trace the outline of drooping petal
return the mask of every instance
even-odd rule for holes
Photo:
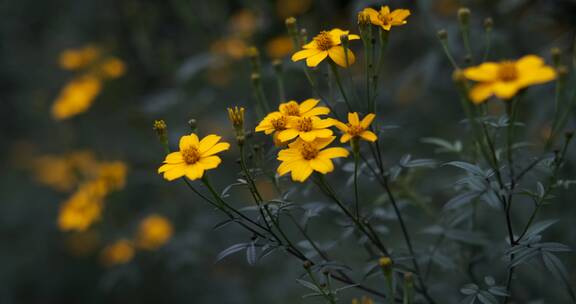
[[[307,58],[306,59],[306,63],[308,67],[315,67],[328,56],[328,52],[326,51],[321,51],[321,52]]]
[[[292,170],[293,166],[293,160],[292,162],[288,161],[285,161],[281,163],[277,169],[277,173],[281,176],[282,176],[288,173]]]
[[[474,85],[470,91],[469,93],[473,103],[478,104],[482,103],[492,95],[493,95],[493,83],[479,83],[475,85]]]
[[[348,36],[348,40],[359,40],[360,38],[360,36],[355,34],[351,34],[349,35]]]
[[[165,157],[164,163],[169,164],[176,164],[183,163],[184,161],[182,154],[179,152],[173,152],[169,154]]]
[[[184,167],[187,165],[185,164],[164,164],[158,168],[158,173],[162,173],[179,167]]]
[[[364,117],[360,123],[360,124],[364,129],[368,128],[374,119],[376,114],[370,113]]]
[[[317,54],[322,51],[315,49],[305,49],[297,52],[292,55],[291,60],[295,62],[309,57],[313,56]]]
[[[205,157],[200,159],[198,162],[205,170],[217,168],[221,162],[221,158],[217,156],[208,156],[210,157]]]
[[[320,158],[314,158],[309,161],[310,165],[312,169],[319,172],[323,174],[325,174],[334,170],[334,166],[331,160],[330,159]]]
[[[214,145],[213,147],[201,154],[202,157],[206,157],[229,149],[230,145],[229,143],[222,142]]]
[[[301,113],[302,118],[303,117],[318,116],[322,115],[326,115],[330,113],[330,109],[326,107],[316,107],[310,110],[305,113]]]
[[[186,170],[187,166],[178,166],[180,167],[176,167],[164,172],[164,178],[169,181],[171,181],[181,177],[185,175]]]
[[[360,135],[361,138],[363,139],[371,142],[375,142],[377,139],[377,135],[370,131],[363,131]]]
[[[288,129],[286,130],[280,131],[278,134],[278,139],[283,142],[289,141],[290,140],[298,136],[299,132],[297,130],[293,129]]]
[[[346,157],[349,155],[349,151],[344,148],[338,147],[332,147],[334,148],[329,148],[321,151],[319,152],[317,157],[324,158],[331,158]]]
[[[322,149],[329,145],[329,144],[333,142],[336,137],[335,136],[331,136],[329,137],[321,138],[317,138],[315,141],[316,148],[318,149]]]
[[[182,150],[180,151],[185,150],[191,147],[197,147],[199,142],[199,140],[196,134],[193,133],[189,135],[182,136],[179,143],[179,149]]]
[[[491,62],[487,62],[478,66],[466,68],[464,71],[464,76],[468,79],[475,81],[482,82],[486,82],[493,81],[497,80],[499,76],[498,77],[499,65],[496,63]]]
[[[196,164],[188,166],[186,169],[185,173],[186,177],[192,180],[200,179],[203,175],[204,174],[204,170],[203,166],[198,163],[196,163]]]
[[[199,142],[199,152],[202,154],[211,149],[221,138],[220,136],[211,134],[205,137]]]
[[[348,57],[346,60],[346,56],[344,51],[344,47],[340,46],[336,46],[338,47],[332,47],[332,48],[328,50],[328,54],[333,61],[337,64],[342,67],[347,67],[355,62],[355,57],[351,50],[350,49],[346,49],[346,53]]]
[[[300,113],[303,114],[314,108],[319,102],[321,100],[317,99],[311,98],[302,102],[299,106]]]
[[[352,113],[348,113],[348,120],[351,125],[354,126],[360,125],[360,123],[359,116],[357,112],[350,112]]]
[[[310,165],[308,161],[301,161],[294,163],[292,166],[291,175],[293,180],[296,181],[303,182],[312,174],[313,170]]]
[[[395,25],[400,25],[408,23],[405,19],[412,13],[407,9],[396,9],[390,13],[390,16],[392,20],[392,24]]]
[[[502,99],[508,99],[512,98],[516,94],[519,89],[519,87],[517,83],[513,82],[498,82],[493,85],[494,94],[498,97]]]
[[[341,143],[345,143],[349,141],[352,137],[349,133],[345,133],[341,136],[340,141]]]
[[[339,130],[343,132],[347,132],[349,128],[347,124],[344,123],[337,120],[333,119],[334,126],[339,129]]]

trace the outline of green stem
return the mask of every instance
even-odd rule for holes
[[[353,108],[352,107],[349,99],[342,84],[338,69],[335,63],[331,62],[330,61],[330,66],[334,76],[335,80],[340,91],[345,102],[349,112],[353,112]]]
[[[355,208],[356,218],[360,220],[360,212],[359,199],[358,180],[359,158],[359,147],[357,147],[359,144],[357,139],[351,139],[356,141],[357,142],[353,143],[354,157],[354,182],[355,204]]]

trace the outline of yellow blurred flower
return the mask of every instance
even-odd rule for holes
[[[53,188],[58,191],[70,191],[76,186],[78,179],[74,168],[66,158],[46,155],[47,156],[42,156],[34,160],[33,169],[35,178],[38,182]]]
[[[230,145],[224,142],[219,142],[222,137],[215,135],[209,135],[200,140],[196,134],[193,133],[189,135],[181,137],[179,145],[179,151],[171,153],[167,155],[162,166],[158,169],[158,173],[164,173],[164,178],[171,181],[180,177],[185,176],[192,180],[200,179],[204,175],[204,171],[216,168],[220,164],[221,160],[219,156],[213,155],[229,149]]]
[[[118,162],[110,162],[101,164],[99,170],[99,180],[105,183],[106,187],[108,191],[112,191],[120,189],[124,187],[127,173],[128,169],[126,165],[122,162],[116,161]]]
[[[324,149],[336,138],[333,136],[326,138],[319,138],[309,142],[298,140],[290,144],[288,148],[280,151],[277,158],[281,163],[277,170],[278,174],[282,176],[290,172],[293,181],[303,182],[315,171],[325,174],[334,171],[334,166],[331,159],[342,157],[347,157],[349,154],[348,150],[340,147],[335,147]]]
[[[266,53],[270,58],[275,59],[280,59],[292,53],[294,49],[292,39],[288,36],[281,36],[270,39],[266,44]]]
[[[354,64],[355,57],[350,49],[346,49],[346,54],[341,41],[341,36],[347,36],[349,40],[356,40],[361,38],[357,35],[353,34],[349,34],[349,31],[345,31],[336,28],[329,31],[323,31],[313,38],[311,42],[302,46],[303,50],[298,51],[292,55],[292,60],[295,61],[306,59],[306,63],[308,67],[316,67],[321,62],[328,57],[335,63],[342,67],[347,67],[347,61],[349,65]]]
[[[337,121],[334,125],[344,133],[340,139],[341,143],[347,142],[353,138],[361,138],[367,141],[373,142],[377,140],[377,136],[372,131],[368,130],[370,125],[375,118],[375,114],[371,113],[367,115],[360,121],[359,116],[357,112],[348,113],[348,123],[345,123]]]
[[[394,26],[398,26],[403,25],[407,23],[406,18],[411,14],[410,10],[406,9],[396,9],[392,12],[388,6],[381,6],[380,11],[370,8],[365,8],[360,14],[369,14],[371,23],[380,27],[388,32]]]
[[[102,84],[100,79],[91,75],[82,75],[69,82],[62,90],[52,106],[52,116],[58,120],[63,120],[84,112],[91,106],[94,100],[101,90]]]
[[[364,296],[359,300],[355,298],[353,299],[352,300],[352,304],[374,304],[374,302],[371,298]]]
[[[213,54],[228,57],[238,60],[244,57],[248,48],[247,44],[242,39],[236,38],[224,38],[213,42],[210,49]]]
[[[65,50],[60,54],[59,63],[60,67],[66,70],[75,70],[86,67],[96,61],[100,55],[101,51],[96,46],[89,45],[82,48],[76,49],[69,49]]]
[[[134,247],[131,241],[126,239],[120,239],[109,245],[104,248],[101,253],[101,257],[102,263],[106,266],[112,266],[121,264],[125,264],[129,262],[134,258],[135,252]]]
[[[278,16],[282,19],[292,16],[299,15],[308,11],[312,4],[312,0],[277,0],[276,3],[276,9]]]
[[[255,32],[258,22],[257,16],[254,11],[246,9],[241,9],[232,16],[231,15],[229,23],[230,31],[235,35],[244,38],[248,38]]]
[[[470,91],[470,97],[475,104],[481,103],[493,95],[505,100],[511,98],[516,95],[518,91],[532,85],[548,82],[556,78],[556,72],[552,67],[545,65],[544,61],[541,57],[534,55],[527,55],[516,61],[486,62],[476,66],[464,69],[464,76],[468,79],[478,82]]]
[[[117,78],[121,76],[125,73],[125,69],[126,69],[124,62],[118,58],[114,57],[111,57],[106,59],[100,64],[99,69],[103,77],[112,79]]]
[[[173,227],[169,220],[161,215],[154,214],[149,216],[142,220],[139,226],[136,240],[137,246],[144,249],[153,250],[157,249],[166,243],[171,237],[173,233]]]

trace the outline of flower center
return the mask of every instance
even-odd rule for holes
[[[298,116],[300,115],[299,106],[298,104],[294,102],[289,102],[291,103],[286,104],[284,108],[284,111],[286,115],[291,116]]]
[[[276,131],[281,131],[286,129],[286,125],[287,121],[285,116],[283,116],[276,119],[272,119],[271,122],[272,125]]]
[[[362,126],[358,125],[352,125],[348,124],[348,128],[349,126],[347,133],[348,133],[352,136],[357,136],[361,134],[364,130],[364,129]]]
[[[323,50],[321,51],[326,51],[333,47],[334,43],[332,39],[327,31],[321,31],[314,39],[315,43],[316,42],[318,49]]]
[[[183,150],[181,153],[183,157],[185,162],[190,165],[195,163],[199,161],[200,159],[200,154],[197,148],[191,147],[190,148]]]
[[[317,156],[319,151],[311,144],[306,142],[303,142],[300,151],[302,156],[305,160],[309,160],[313,159]]]
[[[306,117],[298,120],[297,129],[298,131],[303,132],[308,132],[312,130],[313,129],[313,125],[312,120],[310,117]]]
[[[500,64],[498,72],[498,75],[500,79],[506,82],[513,81],[517,79],[518,75],[518,71],[514,62],[509,61],[505,61]]]

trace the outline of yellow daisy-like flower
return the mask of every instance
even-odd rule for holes
[[[107,245],[101,252],[101,258],[104,265],[108,266],[112,266],[121,264],[125,264],[131,261],[135,255],[135,251],[133,243],[129,240],[125,239],[120,239],[111,244]]]
[[[286,130],[288,122],[288,117],[280,112],[272,112],[265,117],[258,125],[255,129],[256,132],[263,132],[267,135],[285,130]]]
[[[334,125],[334,121],[331,119],[322,119],[316,116],[311,116],[309,117],[289,117],[288,120],[287,129],[278,133],[278,139],[284,143],[297,137],[309,142],[314,140],[317,138],[328,138],[334,133],[328,128]]]
[[[336,28],[329,31],[323,31],[316,35],[311,42],[303,46],[303,50],[298,51],[292,55],[292,61],[297,61],[305,59],[308,67],[316,67],[321,62],[328,57],[335,63],[343,67],[347,67],[347,61],[349,65],[353,64],[356,58],[349,48],[345,53],[341,40],[341,35],[346,35],[349,40],[356,40],[361,38],[357,35],[353,34],[349,34],[349,31],[345,31]]]
[[[164,178],[171,181],[180,177],[185,176],[192,180],[200,179],[204,175],[204,171],[218,167],[221,162],[220,156],[213,155],[229,149],[230,144],[225,142],[219,142],[222,137],[215,135],[209,135],[200,140],[195,133],[186,136],[182,136],[179,143],[179,147],[180,151],[171,153],[167,155],[163,165],[158,169],[158,173],[164,173]]]
[[[392,12],[388,6],[382,6],[379,11],[371,8],[365,8],[361,13],[370,17],[370,22],[374,25],[382,27],[383,30],[389,31],[394,26],[398,26],[403,25],[407,23],[406,18],[411,14],[410,10],[406,9],[395,9]]]
[[[509,99],[516,95],[518,91],[531,85],[540,84],[550,81],[556,78],[556,72],[552,67],[545,65],[544,61],[541,57],[534,55],[527,55],[516,61],[488,62],[483,63],[478,66],[466,68],[463,75],[468,79],[478,82],[470,91],[470,97],[475,104],[480,104],[493,95],[503,99]]]
[[[285,115],[288,116],[306,117],[315,116],[326,115],[330,113],[330,109],[326,107],[316,107],[321,100],[311,98],[306,100],[299,104],[295,101],[290,101],[280,104],[279,109],[280,112]]]
[[[340,140],[342,144],[351,140],[350,139],[359,137],[367,141],[373,142],[377,140],[377,136],[373,132],[368,129],[375,117],[375,114],[371,113],[367,115],[360,121],[359,116],[357,112],[348,113],[348,123],[338,122],[334,125],[344,133]]]
[[[335,135],[327,138],[319,138],[309,142],[298,140],[290,144],[288,148],[280,151],[277,159],[282,161],[276,172],[281,176],[291,172],[292,180],[296,181],[303,182],[315,171],[326,174],[334,170],[332,158],[347,157],[349,154],[348,150],[340,147],[335,147],[324,149],[327,146],[335,139]]]
[[[152,214],[143,219],[138,228],[138,233],[136,239],[136,244],[141,248],[150,250],[154,250],[159,248],[165,244],[172,237],[173,231],[173,227],[170,221],[166,217],[156,214]]]

